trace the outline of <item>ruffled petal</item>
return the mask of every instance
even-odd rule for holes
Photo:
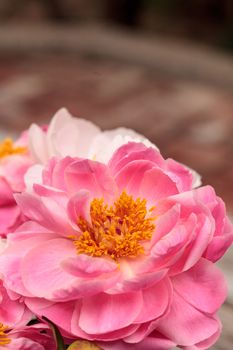
[[[194,307],[201,311],[206,312],[211,314],[216,312],[220,307],[223,303],[227,295],[227,288],[225,280],[223,275],[221,271],[212,263],[205,259],[201,259],[195,266],[179,275],[172,278],[172,281],[174,288],[177,292],[181,296]]]
[[[145,198],[153,203],[157,200],[174,195],[178,193],[178,190],[176,185],[161,169],[157,168],[152,169],[145,172],[141,181],[141,183],[138,181],[140,185],[139,190],[139,195],[143,198]]]
[[[90,209],[91,195],[89,191],[85,190],[80,190],[77,194],[70,198],[70,199],[67,205],[67,210],[69,218],[74,225],[77,226],[78,219],[81,217],[89,222],[91,222],[90,213]]]
[[[53,231],[62,235],[71,234],[72,228],[68,219],[66,208],[58,204],[56,200],[52,197],[41,197],[34,194],[30,194],[25,192],[25,193],[15,195],[15,198],[19,207],[27,218],[38,223],[42,226]]]
[[[141,313],[137,317],[134,322],[137,323],[142,323],[147,322],[153,320],[162,316],[168,308],[172,295],[172,287],[170,282],[168,278],[164,278],[153,286],[142,291],[143,299],[143,305]]]
[[[162,334],[176,343],[180,346],[191,346],[204,340],[210,337],[218,331],[219,327],[219,321],[215,317],[201,312],[195,308],[189,303],[184,300],[178,293],[174,291],[173,300],[170,311],[167,316],[161,319],[157,329]]]
[[[120,329],[132,324],[141,310],[143,305],[143,300],[141,292],[137,292],[133,293],[127,293],[116,295],[111,295],[102,293],[98,295],[98,304],[96,301],[96,296],[91,297],[83,299],[80,315],[79,323],[81,328],[86,332],[90,334],[98,334],[105,333]]]
[[[23,282],[28,291],[34,296],[41,297],[45,297],[48,299],[53,299],[53,295],[56,291],[62,289],[65,285],[67,289],[75,282],[75,277],[61,269],[60,264],[61,260],[75,255],[75,248],[71,241],[63,239],[54,239],[38,245],[34,249],[30,250],[24,258],[21,264],[21,269],[20,267]],[[41,269],[37,269],[39,265]]]
[[[156,165],[159,167],[163,167],[165,163],[165,162],[159,151],[156,149],[151,147],[147,147],[142,143],[140,143],[130,142],[120,147],[113,155],[108,164],[109,167],[113,174],[116,176],[119,171],[128,164],[132,162],[132,161],[141,160],[147,160]]]
[[[114,181],[107,167],[103,164],[96,162],[88,160],[76,160],[68,166],[65,170],[65,179],[66,187],[70,195],[75,194],[81,190],[86,190],[92,193],[93,197],[105,198],[107,199],[113,197],[116,192],[116,186]]]

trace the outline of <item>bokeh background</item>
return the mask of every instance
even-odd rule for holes
[[[166,157],[173,157],[198,171],[202,175],[204,184],[211,184],[225,201],[230,215],[233,213],[233,0],[45,0],[0,0],[0,136],[16,135],[33,122],[46,123],[59,108],[66,107],[74,115],[88,118],[105,129],[121,126],[132,128],[143,134],[158,146]],[[224,326],[222,337],[213,349],[230,350],[233,346],[232,326],[233,322],[233,251],[231,250],[221,262],[229,283],[229,297],[220,313]]]

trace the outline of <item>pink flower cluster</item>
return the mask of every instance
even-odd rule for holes
[[[224,203],[210,186],[201,187],[200,176],[187,167],[171,159],[164,159],[157,148],[142,136],[130,130],[122,128],[103,132],[90,122],[70,116],[66,110],[60,110],[46,127],[32,125],[16,144],[6,139],[0,146],[0,184],[1,188],[0,207],[0,232],[2,236],[0,251],[0,273],[1,277],[0,300],[0,349],[24,350],[28,349],[39,350],[56,349],[56,343],[47,324],[43,321],[45,317],[57,327],[64,338],[66,346],[79,340],[89,341],[96,349],[109,350],[168,350],[177,346],[186,350],[205,350],[217,341],[221,331],[221,323],[216,313],[224,301],[227,293],[224,277],[214,263],[221,258],[233,241],[233,228],[226,214]]]

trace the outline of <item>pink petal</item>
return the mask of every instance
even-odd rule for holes
[[[116,340],[120,338],[121,339],[126,336],[128,336],[137,330],[138,326],[139,325],[136,325],[132,324],[126,327],[109,332],[105,333],[93,334],[88,334],[81,330],[80,325],[80,314],[82,305],[82,301],[77,301],[76,304],[75,308],[71,321],[71,328],[72,334],[81,336],[85,339],[94,340],[100,340],[109,341]]]
[[[67,189],[65,179],[65,172],[66,168],[76,160],[76,158],[72,158],[68,156],[66,157],[61,159],[57,158],[51,158],[48,163],[44,169],[43,174],[43,184],[46,185],[59,189],[67,193]]]
[[[219,322],[215,317],[207,315],[201,312],[188,303],[178,294],[174,291],[173,300],[171,306],[170,313],[161,320],[157,330],[180,346],[191,346],[204,340],[210,337],[218,331],[219,327]]]
[[[14,199],[12,192],[12,190],[10,186],[4,178],[0,176],[0,206],[4,206],[9,205],[15,202]]]
[[[43,234],[43,237],[41,236],[42,241],[44,236],[46,240],[47,238],[47,236],[45,236],[45,233],[52,233],[44,227],[37,223],[33,221],[27,221],[23,223],[23,224],[19,226],[15,232],[17,232],[17,235],[11,236],[8,237],[8,240],[12,238],[15,241],[19,240],[20,241],[25,238],[27,239],[34,238],[34,236],[40,235]],[[53,237],[57,237],[56,236],[55,232]]]
[[[25,216],[34,221],[35,221],[46,228],[63,235],[67,234],[71,234],[72,228],[70,224],[67,216],[66,209],[58,204],[53,198],[45,197],[40,197],[37,195],[33,195],[25,192],[25,193],[15,195],[17,203],[22,211],[25,215]]]
[[[80,190],[77,194],[70,198],[70,199],[67,206],[68,215],[72,223],[74,223],[77,227],[77,222],[80,217],[81,217],[89,222],[91,222],[90,213],[90,207],[91,197],[90,192],[89,192],[85,190]]]
[[[153,148],[149,147],[147,147],[142,143],[141,143],[130,142],[120,147],[114,154],[110,160],[108,164],[109,167],[114,175],[116,176],[119,171],[128,164],[132,162],[132,161],[141,160],[147,160],[151,162],[160,167],[162,167],[165,163],[165,162],[159,151]]]
[[[157,242],[164,236],[167,234],[174,228],[178,221],[180,217],[180,206],[179,204],[175,204],[169,208],[168,207],[164,213],[159,213],[158,210],[158,205],[156,205],[156,207],[152,215],[155,215],[156,219],[155,223],[156,227],[155,232],[152,238],[152,243],[153,245]]]
[[[218,236],[213,237],[212,241],[210,242],[204,255],[207,259],[213,262],[215,262],[219,260],[225,253],[232,244],[233,242],[233,233],[232,235],[233,229],[231,228],[230,227],[229,231],[224,233],[224,235]]]
[[[44,346],[41,345],[30,339],[22,337],[21,337],[17,339],[12,339],[12,340],[7,346],[7,350],[32,350],[30,349],[37,350],[45,350]]]
[[[75,303],[71,301],[69,302],[57,303],[49,301],[44,299],[34,298],[27,298],[26,297],[25,302],[28,307],[33,313],[39,317],[45,316],[46,317],[50,320],[56,324],[63,330],[64,330],[70,334],[71,334],[71,321],[73,313],[74,313]],[[81,332],[78,334],[74,334],[77,336],[81,336],[84,334]],[[61,319],[61,315],[62,313],[62,317]]]
[[[36,348],[37,350],[37,348],[33,346],[38,344],[41,345],[43,350],[55,350],[56,346],[55,347],[55,342],[52,336],[52,333],[49,328],[50,327],[45,324],[40,323],[33,325],[24,327],[16,328],[10,331],[9,333],[11,340],[13,341],[9,344],[14,343],[15,340],[24,339],[31,340],[34,342],[30,347],[22,348],[25,349],[30,350]],[[19,350],[18,349],[17,345],[15,349]]]
[[[167,170],[166,172],[172,180],[176,183],[180,193],[181,192],[187,191],[192,189],[193,183],[193,175],[190,169],[186,167],[182,164],[173,160],[174,159],[167,159],[166,162],[166,166]]]
[[[7,234],[12,231],[13,232],[17,226],[21,223],[21,215],[20,208],[15,204],[3,207],[0,207],[0,234],[4,234],[3,235]]]
[[[180,261],[179,265],[183,266],[184,262],[183,255],[186,250],[187,246],[193,238],[196,222],[196,215],[192,214],[185,220],[187,221],[182,221],[175,226],[169,233],[162,237],[159,241],[155,243],[151,251],[151,256],[153,260],[154,268],[161,268],[174,266],[175,271],[181,267],[177,267],[177,261]]]
[[[210,189],[210,191],[212,190],[212,196],[213,197],[209,196],[207,204],[211,211],[215,221],[215,231],[213,237],[206,250],[204,257],[205,257],[214,262],[220,259],[231,245],[233,241],[233,226],[229,220],[226,215],[226,211],[224,202],[218,197],[216,197],[214,190]],[[206,198],[202,199],[206,202]]]
[[[86,190],[90,192],[94,197],[105,198],[111,197],[115,194],[116,190],[116,186],[113,179],[110,174],[109,171],[105,165],[100,163],[88,160],[77,160],[66,168],[65,173],[65,180],[68,191],[70,194],[74,194],[81,190]]]
[[[217,330],[213,335],[206,339],[192,346],[188,347],[183,347],[184,350],[205,350],[211,348],[211,346],[215,344],[215,343],[218,339],[221,333],[222,327],[220,320],[219,322],[219,328]],[[218,318],[215,319],[218,321]]]
[[[128,164],[119,171],[115,177],[115,180],[119,189],[120,194],[125,189],[128,193],[137,195],[138,194],[138,190],[139,188],[143,178],[146,171],[151,169],[153,167],[153,163],[146,160],[137,160]]]
[[[53,187],[46,186],[38,184],[34,184],[33,187],[34,193],[41,197],[46,197],[50,198],[56,202],[59,205],[64,208],[66,208],[68,200],[68,197],[66,193],[61,190],[57,189]]]
[[[155,320],[140,324],[137,325],[139,326],[137,330],[135,330],[135,332],[130,335],[126,337],[124,337],[124,341],[127,343],[132,344],[139,343],[139,344],[151,334],[156,329],[158,324],[159,324],[160,318],[158,318]]]
[[[97,257],[92,257],[84,254],[80,254],[72,258],[67,258],[61,262],[61,266],[64,270],[73,275],[79,277],[88,278],[92,277],[96,277],[104,273],[108,273],[113,272],[118,269],[117,265],[113,260],[109,260],[105,258]]]
[[[142,295],[139,291],[136,293],[128,293],[116,295],[110,295],[102,293],[98,295],[98,304],[96,301],[96,296],[84,298],[81,310],[79,323],[81,328],[86,332],[90,334],[99,334],[109,332],[126,327],[132,323],[140,312],[143,304]]]
[[[197,229],[195,235],[195,239],[191,245],[189,249],[189,254],[185,262],[183,270],[186,270],[193,266],[201,258],[213,236],[214,228],[214,224],[212,218],[204,215],[205,214],[202,214],[197,216],[198,221],[197,222]]]
[[[81,259],[77,256],[75,248],[71,240],[59,238],[47,241],[30,250],[21,263],[21,272],[23,283],[26,288],[31,294],[31,295],[55,301],[67,301],[79,298],[84,296],[93,295],[108,289],[114,285],[119,280],[120,272],[116,267],[113,271],[102,271],[102,274],[94,276],[89,276],[81,273],[81,265],[79,268],[79,277],[75,269],[74,259],[77,257],[77,261],[81,262]],[[89,270],[91,270],[91,266],[89,266]],[[108,269],[106,265],[104,269]],[[41,280],[43,280],[43,284],[41,284]]]
[[[153,168],[153,169],[146,171],[139,186],[139,195],[143,198],[145,198],[153,203],[156,199],[157,200],[179,193],[175,183],[160,169],[158,168]]]
[[[168,269],[159,269],[159,270],[154,267],[154,263],[149,257],[144,259],[138,259],[131,262],[130,260],[121,260],[121,272],[122,276],[120,281],[114,286],[110,289],[110,293],[116,293],[131,292],[140,290],[151,286],[159,281],[164,278],[167,273]]]
[[[21,271],[23,282],[28,291],[33,295],[39,297],[45,297],[48,299],[53,299],[53,294],[66,286],[67,290],[75,281],[75,277],[62,270],[59,263],[65,258],[75,256],[75,248],[72,241],[61,239],[50,240],[42,244],[40,244],[28,252],[21,263]]]
[[[170,300],[172,296],[172,287],[170,282],[168,278],[164,278],[164,279],[157,283],[153,286],[142,291],[143,299],[143,305],[141,313],[137,317],[134,322],[137,323],[141,323],[150,321],[162,316],[165,312],[170,304]]]
[[[0,311],[1,322],[4,324],[8,325],[10,327],[21,326],[25,325],[29,322],[32,317],[32,313],[28,312],[26,307],[24,303],[17,300],[11,300],[8,295],[7,291],[3,286],[2,281],[0,281],[0,294],[1,298]]]
[[[9,234],[7,238],[8,243],[6,248],[0,256],[0,271],[4,278],[4,282],[7,288],[8,289],[22,295],[31,296],[31,295],[22,282],[22,276],[20,270],[20,265],[23,257],[32,249],[40,244],[44,241],[48,241],[55,236],[46,232],[46,230],[43,232],[40,227],[38,230],[38,225],[26,223],[23,227],[31,226],[31,230],[34,226],[34,232],[22,232],[18,231],[17,234]]]
[[[139,326],[136,324],[132,324],[128,326],[112,332],[100,334],[96,334],[88,335],[88,339],[90,340],[101,341],[112,341],[124,338],[125,337],[129,336],[136,331]]]
[[[29,167],[33,164],[32,160],[26,155],[19,155],[15,154],[17,155],[11,155],[10,157],[6,157],[1,160],[0,174],[7,179],[7,181],[10,185],[13,191],[13,192],[17,192],[21,191],[25,189],[24,176]]]
[[[183,298],[189,303],[196,308],[201,311],[211,313],[215,313],[220,307],[223,303],[227,295],[227,288],[225,280],[223,275],[221,271],[212,263],[205,259],[201,259],[196,265],[187,271],[181,274],[174,277],[172,281],[174,288],[177,292]]]

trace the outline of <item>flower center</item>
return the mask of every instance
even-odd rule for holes
[[[7,138],[1,143],[0,144],[0,158],[1,158],[12,155],[18,154],[22,154],[26,153],[26,147],[20,146],[14,146],[14,144],[11,138]]]
[[[78,237],[72,237],[75,246],[79,254],[83,253],[94,257],[109,256],[116,261],[123,257],[133,258],[145,253],[142,243],[151,239],[155,226],[153,222],[155,218],[151,217],[152,207],[147,211],[146,204],[146,200],[138,198],[135,200],[124,191],[111,207],[104,203],[103,199],[94,199],[90,205],[90,213],[91,223],[81,217],[78,220],[78,225],[82,232],[82,234]]]
[[[8,329],[9,328],[1,323],[0,324],[0,345],[6,345],[10,343],[11,341],[10,337],[9,339],[8,337],[6,333],[6,332]]]

